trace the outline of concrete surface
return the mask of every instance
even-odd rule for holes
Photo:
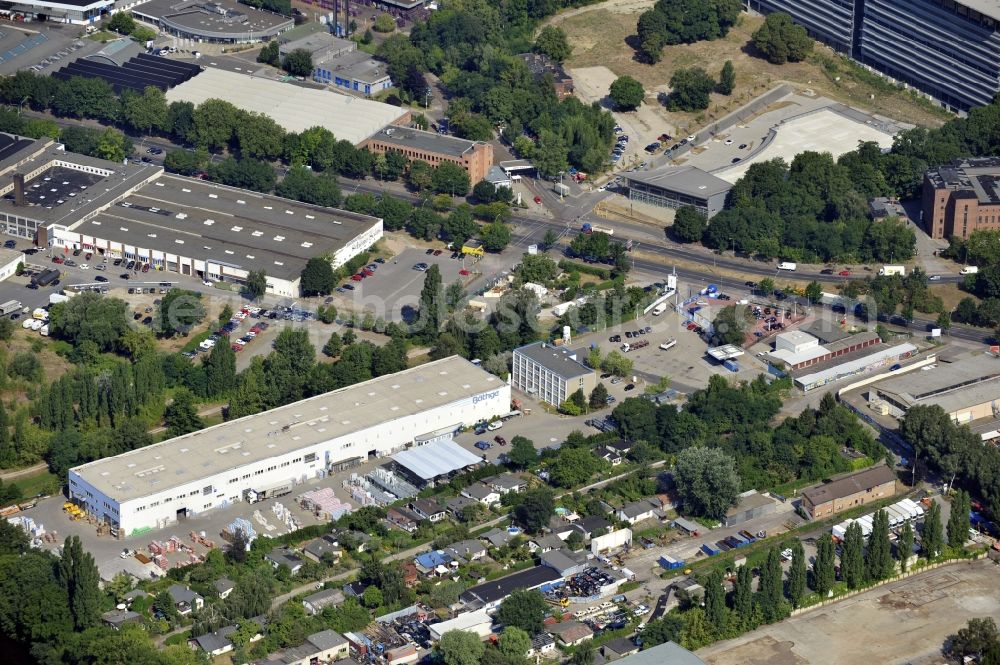
[[[945,662],[940,652],[945,639],[974,618],[1000,615],[1000,590],[997,566],[987,559],[976,562],[955,564],[913,576],[763,628],[736,639],[716,644],[699,651],[698,655],[710,665],[800,665],[812,664],[837,665]]]

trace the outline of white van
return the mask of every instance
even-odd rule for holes
[[[964,275],[978,274],[978,266],[964,266],[959,272],[959,274]]]
[[[667,307],[666,303],[659,303],[652,311],[653,316],[658,316],[662,314],[666,311]]]
[[[794,262],[780,262],[777,267],[778,270],[793,271],[797,270],[797,264]]]
[[[487,430],[492,431],[499,430],[503,425],[503,421],[497,420],[492,422],[487,426]]]

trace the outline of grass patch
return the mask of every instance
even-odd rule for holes
[[[189,339],[182,348],[180,352],[193,352],[197,351],[201,342],[211,336],[211,331],[206,330],[191,337]]]
[[[39,494],[54,494],[61,489],[61,479],[46,469],[45,470],[10,481],[5,481],[5,485],[15,487],[20,490],[20,499],[5,502],[1,505],[10,505],[23,502],[32,498]]]
[[[186,643],[190,635],[190,629],[170,636],[163,641],[166,646],[178,645],[182,645]]]
[[[108,31],[100,31],[87,36],[87,38],[95,42],[104,43],[120,38],[122,36]]]

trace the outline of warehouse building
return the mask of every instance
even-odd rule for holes
[[[822,484],[802,490],[802,507],[812,519],[820,519],[854,507],[892,496],[896,493],[896,477],[892,469],[882,464],[870,468],[837,476]]]
[[[448,426],[458,427],[507,413],[510,402],[510,386],[463,358],[454,356],[225,423],[129,452],[76,467],[69,471],[69,496],[91,514],[127,534],[173,524],[195,514],[241,501],[248,491],[260,492],[292,482],[301,482],[328,472],[345,459],[360,457],[379,458],[410,446],[421,434]]]
[[[444,162],[451,162],[459,165],[469,174],[470,182],[473,186],[485,178],[493,162],[493,148],[490,143],[481,141],[471,141],[447,135],[415,129],[389,126],[369,138],[362,146],[377,154],[381,154],[391,150],[401,151],[409,160],[422,160],[435,167]]]
[[[437,439],[421,444],[418,438],[416,446],[393,455],[393,466],[419,488],[433,487],[436,482],[446,481],[456,473],[482,462],[481,458],[452,441],[451,437],[461,423],[452,423],[452,427],[447,428],[447,439]]]
[[[294,19],[265,11],[231,0],[147,0],[131,11],[135,18],[155,26],[165,33],[183,39],[190,39],[198,43],[225,44],[249,44],[269,41],[294,27]]]
[[[523,590],[543,589],[563,580],[556,570],[547,566],[539,565],[498,579],[489,581],[470,588],[461,594],[460,601],[470,610],[482,610],[490,611],[496,608],[513,592]]]
[[[773,513],[776,507],[776,500],[769,496],[759,493],[755,490],[749,490],[738,497],[737,504],[729,509],[724,516],[723,523],[726,527],[735,526],[766,515]]]
[[[338,140],[346,140],[359,147],[367,139],[391,124],[407,125],[410,120],[410,111],[394,106],[332,91],[209,67],[198,75],[168,91],[167,102],[186,101],[197,105],[209,99],[223,99],[246,111],[268,115],[287,132],[301,132],[312,127],[321,126],[331,131]]]
[[[769,354],[769,359],[773,362],[782,364],[789,369],[796,370],[814,366],[880,344],[881,340],[876,332],[864,332],[821,345],[819,339],[799,329],[778,334],[775,338],[775,350]]]
[[[690,651],[671,641],[669,641],[614,661],[618,665],[707,665],[704,661]]]
[[[543,342],[537,342],[514,350],[512,365],[511,383],[514,388],[544,402],[557,406],[578,390],[582,389],[585,395],[589,395],[596,385],[595,371],[578,360],[576,353],[564,347],[559,347]]]
[[[956,236],[966,239],[976,230],[1000,230],[1000,157],[964,158],[925,172],[922,193],[922,220],[925,231],[934,239],[945,239]]]
[[[912,356],[918,351],[917,347],[908,342],[890,346],[880,345],[867,348],[814,367],[810,367],[807,372],[793,373],[795,385],[804,391],[812,390],[844,378],[866,372],[875,371]]]
[[[728,194],[733,184],[694,166],[666,166],[646,171],[631,171],[624,174],[629,190],[629,197],[631,201],[675,209],[687,205],[693,206],[710,219],[724,208]]]
[[[1000,360],[986,356],[965,357],[955,362],[938,361],[931,370],[910,372],[878,382],[868,393],[869,404],[874,409],[901,419],[911,407],[921,405],[939,405],[957,424],[966,424],[983,419],[993,419],[1000,416]]]

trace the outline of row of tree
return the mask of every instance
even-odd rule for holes
[[[743,6],[738,0],[658,0],[654,7],[642,13],[637,24],[638,55],[647,62],[656,63],[662,58],[662,50],[666,45],[685,44],[716,39],[726,36],[730,28],[736,24]]]

